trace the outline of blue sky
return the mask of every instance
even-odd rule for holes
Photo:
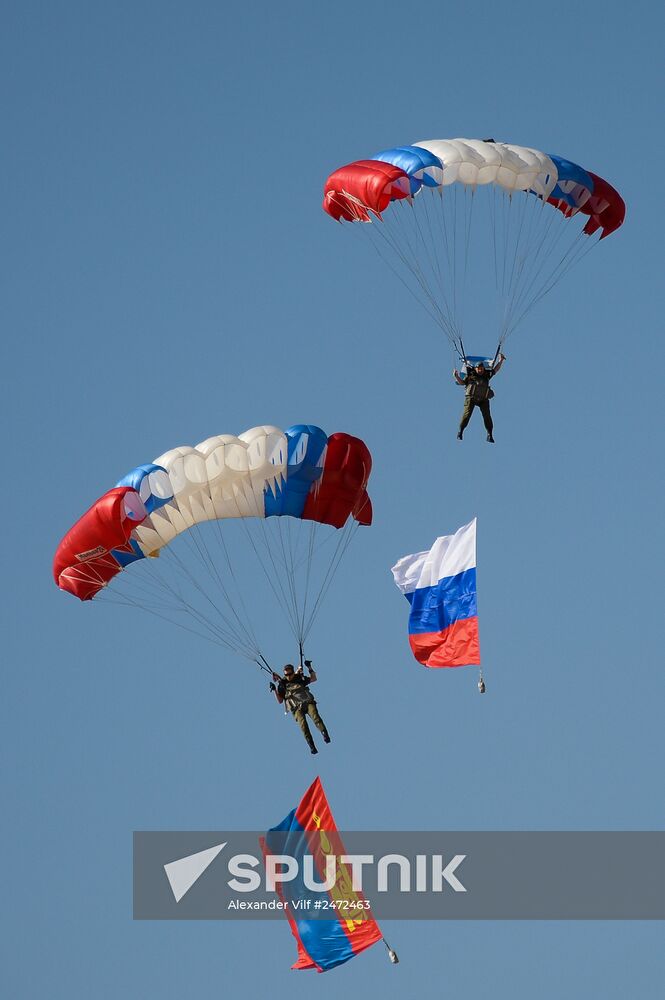
[[[403,961],[393,969],[378,948],[325,977],[290,973],[293,945],[286,924],[136,923],[131,920],[131,832],[135,829],[262,829],[281,819],[320,772],[339,825],[351,829],[662,829],[662,572],[661,201],[657,193],[663,151],[658,74],[662,20],[651,3],[465,5],[425,1],[413,9],[378,3],[303,4],[25,3],[4,5],[1,60],[4,132],[3,342],[5,453],[3,780],[5,895],[3,974],[11,997],[172,997],[337,995],[341,988],[392,998],[441,994],[467,997],[654,996],[665,971],[656,924],[393,923],[383,929]],[[298,422],[357,433],[372,449],[375,525],[355,538],[316,628],[310,651],[320,668],[319,703],[335,740],[313,763],[295,726],[273,705],[259,672],[226,652],[122,608],[81,605],[54,587],[49,569],[56,542],[85,508],[129,469],[173,447],[260,424]],[[591,253],[512,339],[494,403],[497,445],[489,448],[476,417],[461,447],[454,437],[462,397],[451,381],[448,345],[385,267],[320,211],[323,180],[334,167],[392,145],[456,135],[495,136],[569,156],[615,183],[629,206],[625,228]],[[388,572],[396,558],[459,526],[478,515],[481,640],[488,694],[479,699],[472,670],[428,673],[411,660],[406,637],[407,608]],[[277,662],[294,655],[270,610],[264,611]]]

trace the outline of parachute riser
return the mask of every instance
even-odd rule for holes
[[[268,662],[263,655],[259,652],[258,657],[255,661],[261,670],[269,673],[272,678],[273,671]]]

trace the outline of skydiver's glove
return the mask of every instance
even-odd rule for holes
[[[311,670],[312,666],[312,661],[310,660],[305,659],[304,661],[304,665],[309,669]]]
[[[275,684],[274,682],[270,682],[269,686],[269,690],[272,692],[276,692],[277,689]]]

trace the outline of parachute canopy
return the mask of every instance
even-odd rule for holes
[[[601,240],[618,229],[625,219],[625,205],[620,195],[606,180],[565,158],[523,146],[478,139],[434,139],[385,150],[335,170],[324,183],[323,208],[334,220],[382,224],[371,228],[376,249],[426,307],[462,358],[465,320],[464,295],[473,258],[479,250],[483,279],[472,296],[487,292],[490,251],[499,303],[498,327],[499,347],[538,300],[551,289],[584,252],[584,243],[577,237],[597,234]],[[473,205],[481,192],[486,195],[482,218],[474,221]],[[561,233],[560,222],[568,223],[578,215],[586,220],[582,228],[567,225]],[[539,211],[546,204],[558,211]]]
[[[67,533],[55,553],[53,568],[56,585],[86,602],[103,592],[111,581],[133,564],[170,551],[171,544],[179,535],[187,536],[204,523],[238,519],[244,522],[293,521],[344,530],[328,567],[327,583],[348,540],[345,526],[372,524],[372,507],[366,488],[371,469],[371,455],[363,441],[344,432],[328,435],[312,424],[297,424],[283,431],[274,426],[257,426],[236,437],[228,434],[211,437],[194,447],[182,446],[170,450],[149,463],[136,467],[94,503]],[[305,588],[309,585],[316,540],[310,533],[299,555],[291,535],[280,527],[272,541],[265,528],[257,540],[247,533],[271,585],[285,605],[299,640],[304,639],[306,594],[296,592],[297,572],[304,566]],[[220,574],[221,555],[228,556],[225,536],[218,532],[220,551],[212,553],[204,536],[197,533],[191,537],[207,575],[204,583],[194,575],[194,583],[204,603],[214,604],[209,585],[215,581],[227,598],[234,573],[231,564]],[[194,605],[182,590],[193,574],[187,563],[149,609],[163,612],[175,606],[191,613]],[[239,628],[239,611],[232,609],[232,632]],[[194,612],[200,625],[206,614],[200,607]]]

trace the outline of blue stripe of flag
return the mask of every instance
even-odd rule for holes
[[[434,586],[417,589],[413,592],[405,595],[411,605],[409,620],[409,634],[429,633],[442,631],[454,623],[477,615],[476,567],[451,576],[443,578]]]

